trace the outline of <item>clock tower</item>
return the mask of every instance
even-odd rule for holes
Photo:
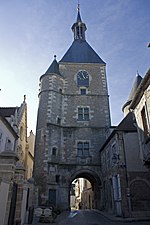
[[[106,131],[110,126],[110,120],[109,99],[107,87],[106,72],[105,70],[106,64],[86,41],[85,34],[87,27],[82,21],[79,8],[78,6],[77,18],[75,23],[73,24],[72,29],[74,35],[74,39],[72,44],[59,62],[56,59],[56,55],[48,70],[40,78],[39,106],[37,120],[35,148],[34,179],[39,188],[39,205],[46,204],[64,210],[68,209],[70,205],[69,195],[72,181],[80,177],[88,179],[91,183],[94,194],[93,208],[103,208],[103,202],[102,198],[103,190],[103,182],[101,174],[100,155],[99,151],[106,138]]]

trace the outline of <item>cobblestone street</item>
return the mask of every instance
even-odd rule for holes
[[[53,223],[50,224],[55,225],[126,225],[124,224],[129,223],[132,225],[150,225],[150,216],[149,219],[147,218],[132,219],[134,218],[123,219],[118,217],[110,216],[107,215],[102,213],[102,212],[95,210],[80,210],[76,211],[71,211],[73,212],[66,211],[60,214]],[[32,225],[48,225],[48,223],[40,223],[38,222],[38,218],[34,218]]]

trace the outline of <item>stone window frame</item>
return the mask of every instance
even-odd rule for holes
[[[53,146],[51,150],[51,154],[54,158],[55,157],[57,156],[57,147],[55,146]],[[54,155],[54,153],[55,153],[55,154]]]
[[[78,106],[77,109],[77,121],[80,122],[86,122],[90,121],[91,117],[90,116],[90,107],[88,106]],[[88,109],[88,113],[84,111],[86,110]]]
[[[58,116],[57,115],[56,121],[57,125],[61,125],[61,118]]]
[[[90,155],[90,141],[88,140],[77,140],[76,142],[77,156],[80,157],[89,157]],[[85,144],[88,144],[87,148],[86,146],[85,148]],[[88,154],[86,154],[86,151],[88,151]],[[80,143],[80,147],[79,145]],[[79,152],[80,150],[80,154]]]
[[[88,88],[86,87],[80,87],[79,90],[79,94],[82,95],[87,95],[88,93]],[[84,91],[85,91],[85,92],[84,93]]]

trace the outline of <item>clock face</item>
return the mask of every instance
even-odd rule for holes
[[[84,71],[80,70],[77,74],[77,82],[78,86],[89,86],[89,75],[87,71],[83,70]]]

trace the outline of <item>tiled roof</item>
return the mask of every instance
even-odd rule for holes
[[[129,96],[127,102],[123,105],[122,110],[123,111],[126,106],[130,105],[130,104],[134,97],[141,82],[143,78],[138,74],[137,75],[133,85]]]
[[[133,99],[140,84],[143,78],[138,74],[137,75],[133,85],[132,89],[129,96],[128,101],[133,100]]]
[[[137,130],[135,124],[134,126],[133,115],[131,112],[127,114],[127,115],[120,123],[116,128],[115,130],[120,131],[136,131]]]
[[[56,60],[55,58],[52,63],[48,69],[45,74],[52,73],[54,73],[60,75],[59,69],[59,65]]]
[[[113,131],[107,139],[103,145],[100,150],[102,151],[104,148],[109,142],[116,133],[117,131],[130,132],[137,132],[137,129],[135,125],[134,124],[133,116],[132,112],[128,113],[127,115],[120,123]]]
[[[150,84],[150,69],[149,69],[142,80],[138,88],[134,97],[130,106],[131,109],[133,109],[138,103],[143,95],[145,90],[147,89]]]
[[[15,138],[18,138],[18,136],[14,129],[12,128],[10,124],[7,120],[6,118],[5,120],[5,117],[0,115],[0,121],[1,119],[7,128],[8,128]]]
[[[10,117],[10,116],[15,114],[16,109],[19,109],[19,107],[0,107],[0,115],[3,117]]]

